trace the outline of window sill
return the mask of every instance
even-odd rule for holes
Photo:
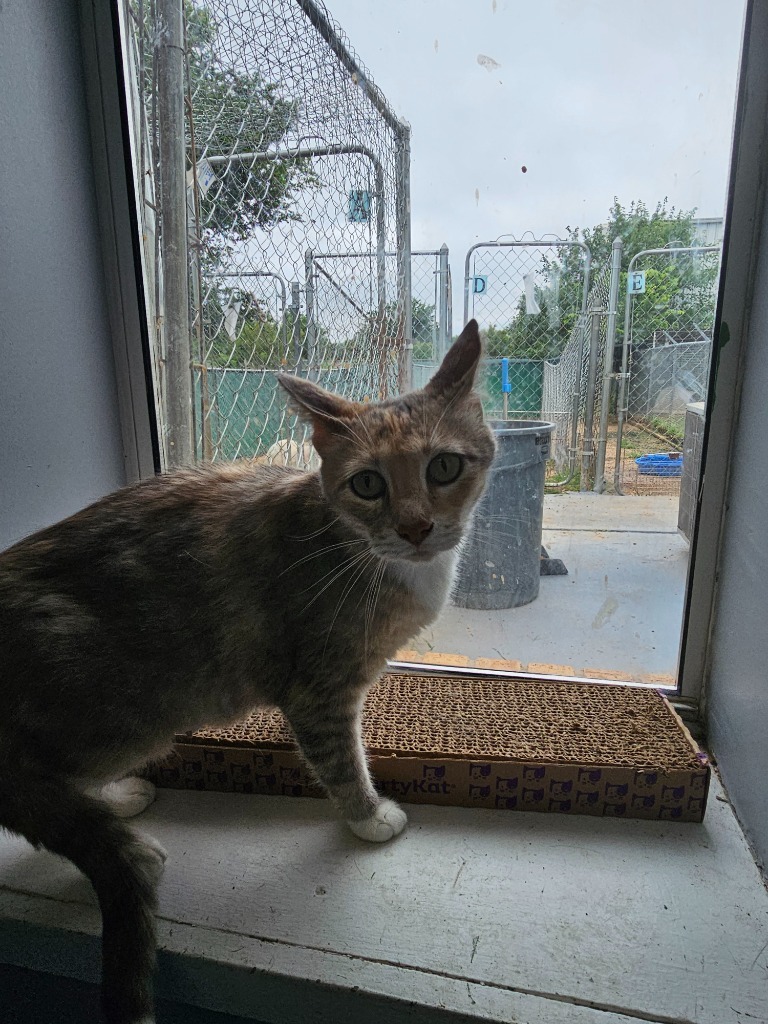
[[[767,1024],[765,994],[768,981],[768,897],[731,810],[715,780],[704,825],[584,818],[410,805],[408,831],[391,845],[367,845],[344,832],[325,801],[161,790],[157,803],[136,822],[166,845],[170,856],[160,891],[160,996],[276,1024],[353,1021],[448,1020],[526,1021],[530,1024],[627,1024],[638,1019],[720,1024],[743,1019]],[[73,866],[5,835],[0,840],[0,961],[89,981],[97,978],[99,918],[90,888]]]

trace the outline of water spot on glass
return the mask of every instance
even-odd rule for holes
[[[486,70],[490,72],[500,68],[502,65],[491,57],[483,54],[478,54],[477,59],[477,63]]]

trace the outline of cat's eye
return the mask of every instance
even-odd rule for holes
[[[371,470],[364,470],[354,475],[350,480],[350,485],[353,492],[359,497],[366,500],[374,500],[383,496],[386,490],[386,485],[383,477],[378,472]]]
[[[431,460],[427,470],[427,476],[430,482],[440,485],[452,483],[459,477],[463,467],[463,459],[456,453],[442,453]]]

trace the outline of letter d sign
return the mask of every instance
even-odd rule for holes
[[[484,295],[487,290],[487,276],[483,275],[477,275],[473,277],[473,295]]]

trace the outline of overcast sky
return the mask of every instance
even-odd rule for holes
[[[450,247],[455,283],[463,272],[463,257],[469,245],[507,233],[564,234],[567,226],[592,226],[606,219],[614,194],[624,203],[643,198],[650,207],[665,196],[679,208],[697,207],[699,216],[723,215],[744,2],[740,0],[433,0],[325,0],[396,112],[412,125],[413,248],[437,248],[444,240]],[[461,311],[454,301],[454,324]]]

